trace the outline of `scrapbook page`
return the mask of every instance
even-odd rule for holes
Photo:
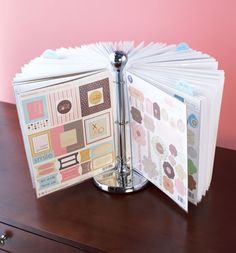
[[[113,120],[111,88],[111,78],[108,73],[103,73],[88,78],[68,82],[55,86],[34,90],[36,91],[22,93],[19,97],[19,101],[22,111],[20,117],[25,136],[26,143],[25,144],[29,149],[29,154],[31,170],[34,179],[37,195],[39,197],[84,180],[114,166],[114,159]]]
[[[187,131],[186,108],[185,104],[158,89],[134,75],[127,74],[130,103],[131,115],[132,155],[134,168],[165,193],[184,209],[187,210],[188,202],[188,196],[187,192],[188,186],[187,149]]]
[[[204,111],[205,102],[205,98],[200,96],[194,97],[190,96],[189,91],[186,95],[186,92],[183,92],[183,85],[186,91],[187,83],[182,81],[181,84],[181,89],[177,89],[172,87],[168,87],[164,81],[160,84],[154,82],[148,78],[143,74],[141,76],[135,72],[132,71],[128,76],[133,74],[150,84],[154,87],[158,87],[165,92],[174,98],[178,99],[178,100],[186,105],[186,112],[187,120],[186,118],[187,126],[187,146],[188,168],[188,200],[194,204],[197,204],[198,200],[197,191],[199,183],[199,173],[202,169],[201,166],[205,164],[200,164],[200,160],[202,160],[202,150],[200,150],[200,140],[201,130],[203,133],[204,129],[202,126],[201,117],[202,116],[201,111],[202,109]],[[127,78],[127,82],[130,83],[130,82]],[[180,85],[180,82],[177,84]]]

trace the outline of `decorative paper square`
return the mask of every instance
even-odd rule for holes
[[[77,121],[69,123],[69,124],[64,125],[64,131],[66,132],[70,131],[70,133],[69,137],[71,142],[71,145],[67,146],[67,152],[72,152],[79,149],[83,148],[85,144],[84,145],[84,140],[83,125],[82,120],[77,120]],[[74,131],[74,135],[71,133]],[[72,130],[72,132],[71,131]]]
[[[36,134],[34,134],[29,136],[29,140],[31,151],[32,156],[37,156],[43,153],[47,153],[47,152],[51,151],[51,143],[49,131],[42,131],[44,132],[40,132]]]
[[[88,162],[81,164],[82,169],[82,173],[83,175],[91,171],[91,163],[89,160]]]
[[[67,153],[67,151],[66,147],[62,146],[60,140],[60,136],[63,132],[64,134],[64,127],[62,126],[58,126],[60,127],[57,127],[50,129],[52,144],[52,146],[55,156],[59,156],[63,155]]]
[[[32,139],[33,141],[33,145],[34,151],[35,153],[39,153],[44,151],[49,150],[50,146],[49,148],[49,141],[48,134],[45,134],[37,136]]]
[[[111,123],[110,114],[109,112],[98,116],[87,119],[84,121],[85,127],[86,143],[88,144],[93,143],[100,140],[107,138],[111,136]]]
[[[77,142],[77,138],[76,129],[72,129],[67,131],[66,131],[60,134],[60,139],[61,147],[67,147],[73,145],[75,145]]]
[[[68,87],[52,92],[50,92],[48,97],[49,103],[49,109],[51,121],[53,126],[64,124],[80,118],[81,114],[79,109],[80,105],[80,101],[78,89],[77,87],[69,86]]]
[[[35,97],[23,100],[22,105],[23,103],[23,108],[25,119],[25,121],[27,124],[35,122],[40,120],[44,120],[48,118],[47,106],[46,101],[46,97],[44,96],[38,96],[36,97]]]
[[[109,84],[109,80],[110,79],[106,78],[95,82],[80,86],[79,88],[80,96],[81,108],[82,112],[82,116],[86,116],[95,113],[105,110],[111,107],[110,91]]]
[[[82,163],[90,160],[91,159],[90,156],[90,149],[87,149],[80,151],[80,162]]]
[[[84,140],[83,127],[82,120],[78,120],[78,121],[73,122],[66,124],[66,125],[53,128],[50,130],[52,139],[52,145],[54,152],[55,156],[60,156],[74,151],[80,149],[84,147]]]
[[[44,115],[43,101],[41,100],[37,100],[39,101],[32,102],[27,104],[27,108],[29,120],[33,120],[38,118],[42,118]]]

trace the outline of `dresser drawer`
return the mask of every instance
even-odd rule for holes
[[[56,241],[51,240],[31,233],[2,223],[0,223],[0,252],[23,253],[32,253],[30,252],[37,253],[55,253],[53,252],[60,253],[81,253],[85,251],[83,251]]]

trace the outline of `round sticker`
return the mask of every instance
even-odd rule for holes
[[[193,114],[191,114],[188,118],[188,122],[191,127],[196,128],[198,125],[198,121],[195,115]]]
[[[102,92],[98,90],[91,92],[91,94],[89,96],[89,103],[93,105],[96,105],[100,103],[102,99]]]
[[[71,102],[68,100],[62,100],[57,106],[57,111],[61,114],[65,114],[67,113],[71,110],[72,106]]]

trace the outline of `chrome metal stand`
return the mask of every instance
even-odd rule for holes
[[[115,129],[116,159],[116,164],[115,168],[97,176],[93,179],[97,187],[105,191],[113,193],[128,193],[136,191],[142,189],[149,181],[133,169],[131,155],[130,128],[129,124],[130,120],[129,114],[128,93],[126,84],[124,80],[123,74],[123,70],[128,60],[127,56],[124,52],[120,51],[115,51],[110,57],[111,63],[116,74],[116,112]]]

